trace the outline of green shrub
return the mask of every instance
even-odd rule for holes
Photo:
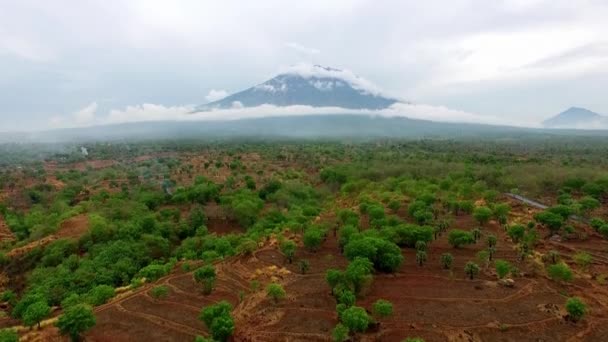
[[[576,322],[583,318],[587,311],[587,307],[585,303],[581,299],[577,297],[573,297],[568,299],[565,306],[568,313],[570,319]]]
[[[564,281],[568,282],[573,279],[573,274],[570,268],[563,262],[561,262],[556,264],[548,266],[547,271],[550,278],[554,280],[560,281]]]

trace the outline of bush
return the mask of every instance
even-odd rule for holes
[[[193,274],[194,278],[197,283],[201,283],[203,286],[203,293],[207,295],[212,292],[216,277],[215,268],[211,265],[207,265],[197,269]]]
[[[441,263],[444,269],[450,269],[452,265],[453,261],[453,256],[449,253],[445,253],[441,255]]]
[[[257,242],[251,239],[247,238],[246,238],[241,241],[236,250],[238,254],[246,255],[250,255],[257,250],[258,246]]]
[[[568,313],[570,319],[576,322],[583,318],[587,311],[586,305],[579,297],[573,297],[568,299],[565,306]]]
[[[552,265],[550,265],[547,269],[548,274],[551,279],[558,281],[565,281],[567,282],[572,280],[573,276],[571,269],[563,262]]]
[[[338,303],[343,304],[347,307],[353,306],[354,305],[356,301],[356,297],[354,293],[352,291],[348,290],[342,290],[337,296],[337,301]]]
[[[392,315],[393,311],[393,305],[389,301],[381,299],[378,299],[373,305],[373,313],[378,317],[387,317]]]
[[[389,237],[391,241],[395,243],[399,246],[408,247],[415,247],[415,243],[421,242],[428,243],[432,241],[434,236],[434,228],[429,226],[421,226],[410,224],[401,224],[395,227],[383,228],[382,234]]]
[[[452,229],[449,233],[448,238],[448,242],[455,248],[459,248],[464,245],[471,244],[475,243],[475,240],[472,234],[468,232],[458,229]]]
[[[483,206],[474,209],[473,213],[473,217],[481,224],[479,225],[483,225],[488,222],[492,215],[492,211],[490,208]]]
[[[106,303],[110,299],[115,296],[115,290],[113,287],[106,285],[98,285],[89,291],[86,295],[86,302],[91,305],[96,306]]]
[[[504,260],[496,260],[495,262],[495,266],[497,274],[500,279],[504,278],[510,271],[511,267],[510,263]]]
[[[469,276],[469,279],[473,280],[475,276],[479,273],[480,269],[480,267],[476,264],[470,261],[465,265],[464,269],[465,273]]]
[[[507,233],[514,243],[518,243],[521,239],[523,239],[526,230],[524,226],[519,224],[515,224],[508,228]]]
[[[235,326],[234,325],[234,321],[231,315],[232,308],[231,304],[226,301],[221,301],[216,304],[203,308],[198,318],[203,321],[207,327],[211,332],[213,339],[219,341],[226,341],[233,334]]]
[[[19,342],[19,336],[15,330],[10,328],[6,328],[4,329],[0,329],[0,341],[3,342]]]
[[[347,327],[340,323],[336,325],[336,326],[332,331],[332,340],[335,342],[343,342],[347,340],[348,340],[349,330]]]
[[[154,281],[168,274],[169,270],[167,266],[165,265],[155,264],[151,264],[141,269],[138,273],[140,277],[145,277],[147,281]]]
[[[169,288],[168,287],[164,285],[159,285],[161,286],[157,286],[151,289],[150,293],[154,299],[160,299],[168,297],[169,292]]]
[[[279,302],[279,300],[283,299],[286,297],[286,293],[284,289],[280,284],[272,283],[267,286],[266,292],[268,297],[272,299],[275,303],[275,304]]]
[[[592,257],[589,253],[582,251],[576,253],[573,257],[574,261],[580,266],[584,268],[587,268],[592,262]]]
[[[303,237],[303,242],[305,247],[311,251],[317,251],[323,241],[325,236],[325,232],[319,228],[312,227],[305,230]]]
[[[357,332],[362,332],[366,331],[370,321],[365,309],[360,307],[354,306],[349,308],[348,308],[343,311],[341,317],[343,323],[350,331]]]
[[[285,256],[289,263],[292,263],[296,250],[296,245],[294,241],[290,240],[286,240],[281,243],[280,247],[281,251]]]

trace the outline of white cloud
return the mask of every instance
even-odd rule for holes
[[[207,95],[205,97],[206,101],[209,102],[213,102],[224,98],[228,96],[229,95],[227,91],[223,90],[219,90],[211,89]]]
[[[289,48],[297,51],[301,53],[311,55],[315,55],[320,53],[320,49],[306,47],[297,43],[293,42],[289,42],[284,45]]]
[[[93,124],[95,120],[95,116],[98,106],[96,102],[92,102],[92,103],[73,114],[73,116],[76,124],[80,126],[85,125]]]
[[[182,106],[166,107],[161,105],[151,104],[144,104],[140,105],[129,106],[124,109],[120,110],[115,109],[110,111],[106,118],[100,118],[99,124],[101,124],[153,121],[179,120],[187,115],[195,108],[192,106]]]
[[[193,113],[195,106],[167,106],[152,104],[129,106],[123,109],[113,109],[105,116],[98,116],[94,124],[114,124],[132,122],[163,121],[213,121],[234,120],[251,118],[316,115],[341,114],[364,115],[388,117],[401,117],[442,122],[488,124],[508,124],[507,120],[457,110],[453,110],[445,107],[420,104],[397,103],[388,108],[380,110],[359,110],[334,107],[315,107],[299,105],[282,107],[271,105],[263,105],[255,107],[244,107],[236,102],[231,109],[214,109],[209,111]],[[67,127],[78,126],[78,123],[71,123],[61,119],[60,123]],[[535,123],[519,122],[523,126],[534,126]]]
[[[115,98],[113,106],[122,107],[146,100],[158,103],[202,103],[206,98],[199,92],[212,86],[231,90],[244,89],[261,82],[282,64],[312,62],[332,66],[346,65],[357,73],[373,80],[392,93],[405,95],[405,100],[446,105],[482,114],[509,117],[514,121],[532,116],[539,120],[577,103],[601,113],[608,113],[608,105],[602,92],[608,84],[608,52],[604,49],[586,50],[605,41],[608,30],[608,2],[604,0],[511,0],[489,1],[475,0],[429,1],[315,0],[295,2],[278,0],[239,1],[209,1],[179,0],[171,1],[135,0],[112,3],[100,0],[78,1],[4,1],[0,13],[0,93],[19,95],[3,98],[0,126],[5,127],[13,121],[24,123],[48,122],[54,113],[68,113],[88,99]],[[361,88],[373,93],[378,90],[366,82],[355,80]],[[513,96],[515,87],[522,90]]]
[[[359,76],[347,69],[339,69],[317,65],[313,65],[305,63],[300,63],[293,65],[279,68],[279,73],[284,74],[295,74],[307,78],[335,78],[340,79],[349,84],[355,89],[362,91],[362,92],[377,95],[383,94],[379,86]]]

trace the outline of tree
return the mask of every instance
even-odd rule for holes
[[[310,262],[307,260],[300,260],[298,264],[299,269],[302,274],[306,274],[308,271],[310,267]]]
[[[511,266],[509,262],[504,260],[496,260],[495,262],[495,266],[497,274],[500,279],[504,278],[510,271],[511,270]]]
[[[515,224],[508,228],[507,233],[514,243],[518,243],[524,237],[525,233],[525,228],[524,226],[519,224]]]
[[[440,259],[441,261],[441,263],[444,269],[450,269],[452,265],[453,261],[453,256],[449,253],[445,253],[443,254],[442,254]]]
[[[340,323],[336,325],[336,326],[332,331],[332,338],[334,342],[343,342],[347,340],[348,340],[349,330],[347,327]]]
[[[578,203],[584,215],[588,215],[591,211],[600,207],[600,202],[596,199],[590,196],[585,196],[578,201]]]
[[[281,251],[285,256],[290,264],[292,261],[296,251],[296,245],[294,241],[290,240],[283,241],[280,246],[281,250]]]
[[[373,305],[372,309],[375,316],[378,317],[384,318],[385,317],[391,316],[393,312],[393,307],[392,303],[386,300],[380,299],[373,304]]]
[[[235,326],[234,325],[234,321],[231,315],[232,308],[231,304],[224,300],[212,305],[203,308],[198,318],[203,321],[207,327],[211,332],[213,339],[219,341],[225,341],[233,334]]]
[[[569,315],[569,317],[572,321],[576,322],[583,318],[587,311],[586,305],[580,298],[576,297],[572,297],[567,300],[565,307]]]
[[[194,271],[193,275],[196,282],[203,284],[203,292],[206,296],[211,293],[216,279],[216,275],[214,267],[211,265],[206,265],[201,267]]]
[[[18,342],[19,340],[19,336],[15,330],[10,328],[6,328],[4,329],[0,329],[0,341],[3,342]]]
[[[473,217],[479,222],[479,224],[483,226],[484,224],[488,222],[492,215],[492,211],[490,208],[483,206],[474,209],[473,213]]]
[[[489,235],[487,238],[488,247],[495,247],[497,243],[497,237],[494,235]]]
[[[326,280],[333,292],[338,285],[342,284],[346,281],[346,277],[344,273],[342,271],[334,269],[328,269],[326,273]]]
[[[558,281],[565,281],[567,282],[572,280],[573,276],[571,269],[563,262],[552,265],[550,265],[547,269],[548,274],[551,279]]]
[[[416,253],[416,262],[417,262],[419,266],[423,266],[427,259],[427,255],[426,251],[422,250],[418,250]]]
[[[488,247],[487,251],[489,256],[489,261],[492,261],[495,253],[496,253],[496,247],[492,246],[493,247]]]
[[[169,292],[169,290],[167,286],[163,285],[159,285],[151,289],[150,293],[152,296],[152,297],[157,299],[160,298],[165,298],[168,296]]]
[[[36,324],[38,325],[38,328],[40,328],[40,321],[50,314],[50,306],[44,301],[38,301],[28,306],[23,315],[23,320],[24,324],[31,327]]]
[[[349,263],[344,274],[345,279],[351,284],[356,294],[360,293],[360,292],[364,285],[370,283],[372,279],[371,275],[373,268],[373,264],[367,258],[357,257]]]
[[[478,228],[476,228],[472,230],[471,233],[476,243],[481,237],[481,230]]]
[[[357,257],[362,257],[372,261],[373,265],[377,270],[385,272],[395,272],[403,262],[403,256],[398,245],[382,238],[366,236],[359,238],[353,239],[345,246],[344,253],[349,260],[353,260]]]
[[[502,204],[496,204],[493,209],[493,214],[496,219],[502,224],[505,224],[507,221],[508,215],[511,210],[511,208],[508,204],[504,203],[500,203]]]
[[[475,276],[479,273],[480,269],[480,267],[476,264],[470,261],[465,265],[464,269],[465,273],[469,276],[469,279],[473,280]]]
[[[355,332],[362,332],[366,331],[369,324],[369,317],[364,309],[356,306],[352,306],[352,307],[345,309],[342,314],[341,317],[343,323],[350,331]]]
[[[464,245],[468,244],[472,244],[476,241],[475,240],[471,233],[458,229],[453,229],[449,232],[448,237],[448,242],[455,248],[459,248]]]
[[[267,286],[267,295],[270,299],[271,297],[275,303],[276,304],[282,299],[286,297],[286,293],[284,289],[280,284],[272,283]]]
[[[320,246],[323,241],[325,235],[324,231],[320,229],[315,227],[311,227],[306,230],[303,235],[303,242],[305,247],[311,251],[316,251]]]
[[[78,304],[65,309],[64,314],[59,317],[56,325],[62,334],[71,336],[72,341],[80,341],[80,334],[90,329],[97,323],[91,307],[85,304]]]
[[[564,222],[564,220],[562,216],[553,212],[549,211],[544,211],[534,215],[534,219],[541,224],[545,226],[553,233],[557,233],[561,228]]]

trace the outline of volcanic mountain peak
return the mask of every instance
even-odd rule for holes
[[[278,106],[284,106],[301,105],[315,107],[339,107],[351,109],[379,109],[386,108],[399,101],[382,95],[379,89],[372,83],[356,75],[350,71],[317,65],[298,64],[281,70],[278,75],[262,83],[214,102],[199,106],[196,110],[201,111],[218,108],[225,108],[254,107],[266,104]]]

